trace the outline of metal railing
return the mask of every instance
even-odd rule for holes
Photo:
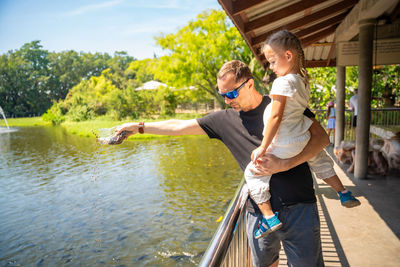
[[[230,267],[235,266],[242,267],[252,266],[250,253],[250,249],[248,244],[246,232],[246,221],[245,214],[247,194],[243,192],[244,179],[243,179],[236,192],[223,219],[220,224],[201,261],[199,266],[204,267],[223,266]]]
[[[373,126],[383,127],[388,129],[392,128],[395,131],[400,131],[399,127],[400,125],[400,108],[380,108],[378,109],[371,109],[371,120],[370,125]],[[351,141],[355,140],[355,132],[353,127],[352,129],[354,114],[352,110],[345,110],[345,119],[344,140],[348,140]],[[317,109],[319,110],[312,110],[316,116],[316,120],[320,122],[323,127],[326,127],[327,122],[326,115],[327,110]],[[375,134],[371,130],[371,135]]]
[[[244,178],[236,191],[225,215],[213,237],[199,265],[202,267],[212,267],[217,266],[230,267],[235,266],[242,267],[251,267],[252,265],[250,248],[248,244],[246,229],[246,220],[245,213],[247,194],[244,194]],[[400,126],[400,108],[392,108],[388,109],[371,109],[371,125],[390,126]],[[353,113],[351,110],[345,110],[345,140],[354,140],[354,131],[351,126],[352,125]],[[326,110],[312,110],[316,114],[316,118],[325,128],[326,124]]]

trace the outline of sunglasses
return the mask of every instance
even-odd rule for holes
[[[244,82],[237,88],[233,90],[223,94],[219,92],[218,92],[220,96],[224,98],[227,97],[229,99],[234,99],[238,97],[240,89],[242,89],[243,86],[251,79],[253,79],[251,78],[253,77],[249,78]]]

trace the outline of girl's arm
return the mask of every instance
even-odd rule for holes
[[[271,95],[272,103],[272,108],[271,115],[268,121],[266,126],[264,135],[261,146],[260,147],[262,148],[262,152],[266,152],[265,151],[271,143],[279,128],[283,115],[286,102],[286,96],[278,95]]]
[[[328,145],[329,145],[329,138],[324,128],[312,117],[313,123],[309,129],[311,137],[308,143],[304,148],[302,152],[295,156],[291,158],[287,159],[281,159],[271,154],[267,154],[258,160],[257,170],[253,170],[256,175],[271,175],[275,173],[285,171],[290,169],[314,157]]]

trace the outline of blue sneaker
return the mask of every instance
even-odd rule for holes
[[[337,192],[340,198],[341,205],[346,206],[344,207],[350,208],[355,207],[361,205],[360,201],[353,196],[350,190],[346,193]]]
[[[277,218],[278,213],[276,212],[274,216],[271,218],[267,219],[263,217],[263,218],[260,224],[259,223],[259,228],[255,231],[254,235],[255,239],[258,239],[264,237],[268,235],[274,231],[280,229],[282,226],[282,224],[278,217]]]

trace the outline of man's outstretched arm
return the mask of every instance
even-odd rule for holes
[[[329,138],[324,129],[314,118],[310,118],[313,120],[313,123],[309,129],[311,136],[310,140],[301,152],[297,155],[291,158],[287,159],[281,159],[271,154],[266,154],[260,159],[257,174],[260,175],[272,175],[272,174],[288,170],[307,161],[315,156],[325,148],[330,143]]]
[[[144,123],[144,128],[143,126],[144,133],[160,135],[171,135],[175,136],[182,135],[201,135],[206,134],[202,128],[201,128],[196,119],[188,120],[179,120],[174,119],[170,120],[157,122],[148,122]],[[128,133],[127,137],[131,135],[135,134],[139,132],[139,122],[134,122],[132,123],[126,123],[121,125],[117,127],[117,131],[116,134],[120,134],[123,131],[127,131]]]

